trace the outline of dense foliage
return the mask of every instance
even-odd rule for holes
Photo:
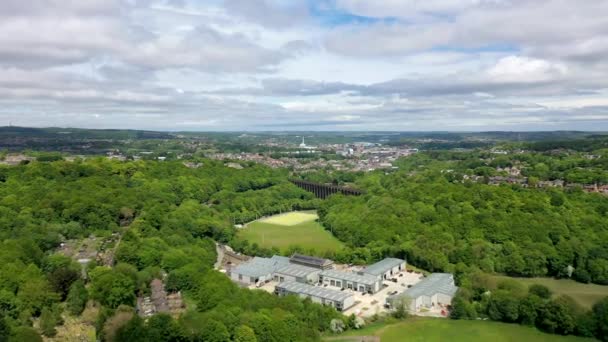
[[[78,315],[87,310],[87,300],[97,303],[97,336],[106,341],[226,341],[232,338],[247,341],[316,341],[320,333],[329,328],[330,320],[341,317],[335,310],[295,298],[280,298],[264,292],[239,289],[227,277],[211,269],[216,259],[215,244],[210,238],[220,241],[230,241],[234,234],[234,223],[281,211],[315,206],[312,195],[288,183],[285,172],[248,164],[241,170],[225,167],[222,163],[203,160],[199,168],[188,168],[180,162],[119,162],[100,159],[40,162],[0,169],[0,336],[9,336],[16,341],[37,339],[37,334],[54,336],[66,315]],[[192,309],[177,320],[165,315],[143,322],[134,312],[136,297],[150,293],[150,281],[165,275],[167,290],[183,292]],[[118,237],[105,251],[115,250],[112,267],[99,265],[92,259],[84,274],[80,264],[60,251],[61,242],[93,240],[90,235],[102,239]]]
[[[370,259],[387,254],[403,256],[413,264],[431,271],[454,271],[457,264],[477,267],[487,272],[496,272],[527,277],[540,276],[572,277],[580,281],[608,284],[608,197],[579,191],[566,192],[556,189],[532,189],[508,185],[496,186],[467,182],[452,182],[439,171],[429,170],[415,174],[406,171],[388,175],[371,174],[358,182],[368,191],[366,195],[358,197],[345,197],[335,196],[322,204],[319,213],[322,223],[340,239],[355,249],[365,247]]]
[[[462,280],[460,289],[452,303],[453,308],[449,316],[453,319],[468,319],[487,318],[498,321],[534,326],[546,332],[565,335],[578,335],[588,337],[596,337],[603,341],[608,341],[608,337],[606,333],[608,326],[608,297],[595,304],[592,311],[586,311],[569,297],[564,295],[554,298],[549,289],[541,285],[532,285],[527,289],[520,283],[514,280],[503,280],[497,283],[493,278],[480,272],[477,272]]]

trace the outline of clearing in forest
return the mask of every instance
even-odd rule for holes
[[[400,342],[404,341],[413,342],[419,341],[424,342],[444,341],[448,340],[452,342],[483,342],[487,341],[498,342],[524,341],[529,342],[582,342],[594,340],[579,337],[555,335],[544,333],[534,328],[518,325],[487,321],[453,320],[442,318],[419,318],[415,317],[401,322],[384,325],[372,325],[364,329],[350,331],[344,335],[337,338],[329,338],[325,341],[349,341],[350,336],[361,336],[370,335],[380,337],[381,342]]]
[[[315,211],[310,211],[306,212],[294,212],[277,215],[267,218],[249,223],[243,228],[239,230],[238,235],[239,239],[248,240],[251,244],[256,242],[259,246],[267,248],[276,247],[283,251],[287,250],[290,246],[297,246],[307,250],[314,250],[319,255],[326,251],[334,251],[338,250],[342,247],[342,243],[338,240],[329,232],[325,230],[321,224],[316,221],[318,217]]]
[[[586,284],[567,279],[539,278],[522,278],[503,276],[495,276],[496,280],[507,279],[514,279],[521,283],[527,287],[533,284],[538,284],[543,285],[550,289],[553,292],[554,296],[567,295],[573,298],[578,304],[587,309],[589,309],[598,301],[608,296],[608,286],[604,285],[590,284]]]
[[[276,215],[266,218],[259,220],[258,222],[287,226],[292,226],[310,221],[314,221],[318,219],[318,215],[314,212],[291,212],[287,213]]]

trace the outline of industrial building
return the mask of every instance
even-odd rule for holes
[[[273,279],[278,282],[286,282],[293,281],[302,283],[315,284],[318,282],[319,278],[320,269],[290,263],[286,265],[280,267],[275,270]]]
[[[367,267],[358,273],[361,274],[366,274],[374,276],[380,279],[389,279],[400,272],[406,269],[406,263],[404,260],[395,258],[386,258],[382,260]]]
[[[303,298],[310,298],[313,302],[334,307],[336,310],[341,311],[348,309],[356,303],[354,297],[351,293],[337,290],[328,289],[318,286],[314,286],[296,282],[285,282],[278,284],[275,288],[275,294],[282,296],[293,294]]]
[[[274,272],[279,268],[289,265],[289,258],[278,256],[274,256],[271,258],[255,257],[248,261],[239,265],[232,269],[227,271],[227,275],[234,281],[244,284],[252,285],[266,282],[272,280]]]
[[[366,274],[359,274],[351,272],[347,272],[334,270],[324,270],[319,275],[319,283],[325,285],[337,287],[344,289],[350,289],[364,293],[368,293],[372,294],[378,292],[382,287],[382,280],[374,276]]]
[[[290,259],[290,263],[309,267],[316,268],[323,270],[332,269],[334,264],[332,260],[321,258],[310,256],[303,255],[295,253]]]
[[[388,297],[386,301],[388,305],[392,306],[396,300],[405,296],[410,299],[409,310],[415,312],[423,308],[445,307],[451,305],[452,299],[458,290],[458,288],[455,284],[453,275],[448,273],[434,273],[425,278],[417,284],[400,294]]]

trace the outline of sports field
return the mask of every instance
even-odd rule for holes
[[[327,341],[357,341],[361,339],[352,339],[352,336],[379,336],[381,342],[400,342],[404,341],[413,342],[417,341],[424,342],[444,341],[457,342],[484,342],[488,341],[497,342],[518,342],[522,341],[531,342],[589,342],[594,340],[577,337],[553,335],[541,332],[534,328],[519,325],[485,321],[465,321],[436,318],[410,318],[405,321],[388,325],[372,326],[360,330],[350,331],[342,337],[334,338],[328,338]]]
[[[322,253],[325,251],[334,251],[342,248],[342,243],[333,236],[320,225],[316,220],[318,217],[314,211],[308,211],[304,212],[293,212],[277,215],[249,223],[237,233],[238,238],[247,240],[251,243],[256,243],[262,247],[276,247],[281,250],[285,250],[292,246],[297,246],[307,249],[314,249],[315,252]]]
[[[570,296],[578,303],[585,308],[590,308],[598,301],[608,296],[608,286],[592,284],[585,284],[566,279],[540,278],[518,278],[503,276],[495,276],[496,279],[514,279],[527,286],[534,284],[539,284],[547,287],[557,296],[564,294]]]

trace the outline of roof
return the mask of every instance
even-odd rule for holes
[[[319,272],[319,269],[300,265],[294,264],[290,264],[288,265],[282,266],[276,269],[275,273],[278,273],[291,276],[298,277],[304,277],[310,274],[315,272]]]
[[[458,288],[454,283],[453,275],[448,273],[434,273],[429,276],[405,291],[403,293],[392,297],[407,296],[411,298],[417,298],[421,296],[432,296],[438,293],[441,293],[446,295],[453,296],[457,292]]]
[[[291,258],[290,257],[291,262],[299,263],[303,263],[313,265],[320,266],[318,267],[330,265],[334,263],[330,260],[311,256],[303,255],[296,253],[294,254],[293,254]]]
[[[371,275],[364,274],[362,275],[350,272],[339,271],[335,270],[325,270],[320,273],[320,275],[338,279],[340,279],[366,285],[372,285],[378,282],[378,278]]]
[[[386,258],[365,268],[362,272],[365,273],[377,276],[381,275],[393,268],[405,262],[404,260],[395,258]]]
[[[340,291],[336,290],[327,289],[322,287],[309,285],[301,283],[295,282],[285,282],[277,285],[276,287],[292,293],[302,294],[319,298],[328,299],[334,301],[342,302],[353,295],[347,292]]]
[[[281,267],[288,263],[288,261],[280,258],[271,258],[256,257],[235,267],[231,272],[234,273],[252,277],[259,277],[265,275],[271,274],[279,267]]]

